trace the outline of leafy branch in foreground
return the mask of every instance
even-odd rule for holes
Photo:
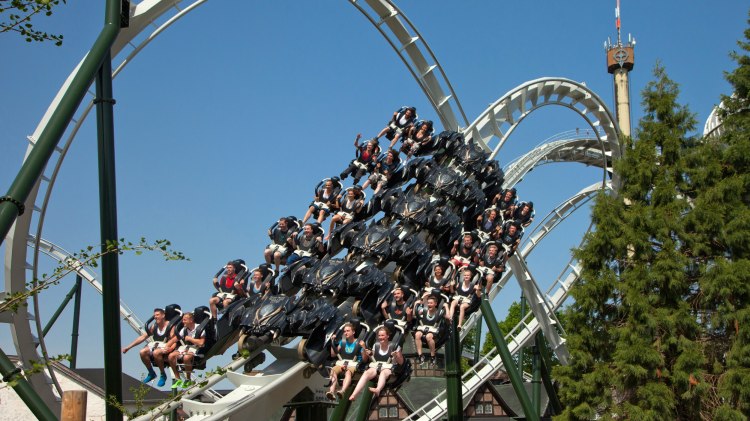
[[[131,251],[140,256],[145,251],[151,251],[161,253],[165,260],[189,260],[183,253],[170,248],[171,242],[165,239],[157,240],[152,243],[143,238],[137,243],[130,242],[123,239],[116,241],[109,241],[96,252],[94,246],[89,246],[85,249],[73,254],[70,258],[63,262],[49,275],[43,274],[40,279],[36,279],[26,284],[26,290],[8,294],[0,303],[0,313],[7,312],[17,312],[20,307],[26,304],[28,298],[52,286],[60,283],[61,279],[67,275],[87,267],[98,267],[98,260],[105,255],[116,253],[120,255]]]
[[[53,7],[59,5],[61,1],[65,4],[66,0],[0,0],[0,14],[8,13],[7,20],[0,21],[0,33],[12,32],[16,33],[25,38],[26,42],[39,41],[37,42],[52,41],[58,46],[62,45],[63,39],[63,35],[59,34],[50,34],[46,32],[35,29],[31,21],[34,16],[43,14],[49,17],[53,11]]]
[[[9,387],[15,387],[22,378],[29,379],[31,375],[37,374],[42,372],[53,362],[68,361],[72,360],[70,354],[62,354],[57,356],[48,358],[46,361],[34,360],[29,361],[29,367],[22,370],[20,368],[8,377],[5,381],[0,380],[0,390]]]

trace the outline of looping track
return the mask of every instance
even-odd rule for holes
[[[521,250],[509,263],[510,268],[489,294],[494,299],[512,275],[516,277],[530,301],[532,310],[507,337],[511,352],[528,342],[539,329],[543,329],[559,358],[564,361],[567,353],[559,328],[555,326],[554,312],[565,300],[578,277],[578,266],[571,260],[548,291],[541,291],[524,259],[546,235],[599,191],[618,187],[618,179],[612,168],[612,160],[620,156],[617,124],[601,99],[583,84],[564,78],[541,78],[520,85],[498,99],[470,124],[447,76],[424,38],[400,9],[390,0],[349,0],[386,39],[419,85],[446,129],[458,130],[485,147],[495,157],[518,125],[532,112],[547,105],[561,106],[573,110],[593,129],[585,136],[576,136],[544,144],[533,149],[506,168],[506,187],[514,185],[536,166],[551,162],[577,162],[602,168],[602,179],[559,205],[528,234]],[[20,216],[6,239],[5,292],[23,292],[29,270],[32,279],[37,277],[39,254],[46,254],[59,261],[66,261],[71,255],[42,237],[46,211],[55,182],[67,152],[84,120],[93,106],[91,99],[79,111],[62,144],[47,164],[45,175],[40,178],[25,204],[32,211]],[[130,27],[121,32],[112,50],[112,56],[119,60],[113,73],[114,78],[158,35],[206,1],[145,0],[131,5]],[[224,419],[259,410],[262,396],[265,405],[294,395],[308,383],[302,376],[304,364],[293,364],[285,375],[274,377],[269,373],[261,384],[248,386],[246,379],[238,379],[238,395],[231,405],[213,408],[209,405],[199,410],[210,419]],[[32,331],[40,331],[39,319],[33,314],[13,315],[1,314],[0,322],[9,324],[20,361],[39,360],[36,344],[44,339],[35,337]],[[473,392],[482,381],[501,368],[500,357],[493,351],[471,368],[464,378],[464,397]],[[445,414],[446,402],[442,394],[415,412],[409,419],[435,419]],[[63,85],[28,141],[31,151],[75,73],[76,67]],[[47,380],[42,376],[31,376],[32,385],[50,406],[59,405]],[[119,311],[137,332],[141,324],[124,303]],[[190,389],[185,397],[189,398],[210,387],[228,375],[214,375],[205,387]],[[100,291],[95,276],[82,266],[79,271],[82,277]],[[226,366],[230,371],[242,367],[242,359]],[[478,317],[475,313],[466,323],[473,324]],[[169,410],[173,405],[159,407],[159,412]],[[141,419],[149,419],[154,413]]]

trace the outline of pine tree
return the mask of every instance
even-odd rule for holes
[[[699,307],[703,310],[699,317],[704,329],[702,340],[707,344],[703,349],[709,364],[705,377],[699,380],[710,386],[710,407],[705,408],[704,417],[712,419],[746,419],[750,414],[750,207],[750,94],[750,28],[744,32],[746,41],[737,43],[746,54],[735,53],[731,54],[738,66],[733,72],[727,74],[727,79],[733,87],[734,95],[723,98],[721,136],[710,136],[704,139],[687,155],[688,175],[692,185],[693,210],[686,217],[686,228],[690,233],[685,242],[685,247],[693,256],[702,294]]]
[[[600,195],[593,209],[596,231],[588,235],[584,244],[575,254],[583,266],[582,279],[572,294],[576,300],[568,312],[569,324],[567,328],[572,364],[556,370],[557,376],[562,382],[561,400],[568,405],[563,417],[574,419],[590,419],[596,416],[619,419],[694,419],[702,397],[702,389],[694,388],[692,379],[699,375],[705,363],[698,340],[700,329],[692,303],[696,292],[694,276],[685,271],[691,260],[681,251],[684,232],[682,216],[689,212],[690,206],[683,191],[687,188],[683,154],[693,142],[688,134],[695,128],[695,119],[688,109],[677,104],[678,86],[668,78],[663,68],[657,65],[654,71],[655,80],[648,84],[643,93],[644,116],[636,132],[637,143],[626,138],[623,158],[615,164],[623,183],[618,195]]]
[[[688,109],[677,104],[679,89],[658,64],[654,72],[655,79],[643,91],[644,116],[633,140],[625,139],[623,158],[614,165],[624,181],[618,194],[601,194],[593,207],[592,216],[597,227],[575,253],[583,267],[581,279],[572,293],[576,301],[567,311],[568,344],[571,354],[571,365],[557,368],[554,375],[561,381],[561,398],[566,407],[561,419],[684,419],[741,420],[750,416],[750,205],[750,57],[750,30],[745,31],[746,41],[738,44],[746,54],[732,53],[739,67],[726,76],[736,92],[723,100],[721,135],[696,140],[689,136],[696,123]]]

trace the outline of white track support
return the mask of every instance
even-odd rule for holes
[[[596,194],[602,190],[602,184],[596,183],[580,191],[575,195],[560,204],[547,215],[526,238],[522,244],[521,248],[517,253],[521,258],[525,259],[541,241],[544,237],[569,216],[585,204]],[[493,284],[492,288],[488,295],[488,300],[493,301],[514,273],[513,268],[508,268],[501,278]],[[468,317],[465,324],[468,328],[461,331],[461,339],[463,340],[479,318],[481,318],[481,314],[475,312]],[[472,358],[474,353],[468,353],[466,358]],[[573,265],[572,258],[566,267]],[[611,185],[607,184],[604,188],[609,189]],[[544,295],[549,297],[549,291]]]
[[[503,365],[500,357],[495,348],[475,365],[465,372],[462,378],[462,395],[465,400],[473,395],[480,385],[489,380],[498,370],[502,369]],[[540,328],[539,319],[528,314],[506,337],[510,354],[516,354],[519,349],[532,341],[536,333]],[[560,277],[554,282],[553,289],[550,294],[552,310],[557,310],[567,297],[568,292],[577,278],[581,268],[569,265]],[[440,419],[447,410],[447,398],[445,390],[404,420],[418,420],[422,421]]]
[[[205,403],[193,400],[183,400],[183,410],[189,414],[191,420],[240,420],[255,419],[262,420],[269,419],[284,405],[305,388],[322,391],[327,379],[315,372],[310,373],[310,367],[308,363],[299,361],[296,357],[296,351],[283,348],[277,348],[272,351],[278,359],[260,374],[254,375],[249,375],[233,372],[228,372],[227,377],[235,386],[234,390],[214,403]]]
[[[81,276],[85,280],[100,294],[102,293],[102,286],[99,282],[94,274],[89,271],[83,263],[74,258],[71,254],[60,247],[46,240],[42,239],[38,242],[32,235],[28,239],[29,246],[33,247],[38,243],[40,251],[56,260],[60,263],[72,268],[75,268],[74,272]],[[122,300],[120,303],[120,313],[123,318],[134,331],[139,335],[145,332],[143,324],[127,305]]]
[[[711,136],[719,136],[723,133],[722,126],[722,121],[719,115],[719,111],[725,108],[724,104],[722,101],[718,106],[713,108],[711,112],[704,125],[703,135],[704,137]]]
[[[599,140],[588,138],[561,140],[541,145],[519,158],[510,163],[505,169],[505,179],[504,186],[513,186],[520,182],[531,169],[544,164],[554,162],[578,162],[588,166],[602,167],[606,171],[611,171],[611,161],[608,156],[602,156]]]
[[[439,117],[443,126],[447,130],[459,131],[461,126],[466,127],[468,122],[457,96],[441,66],[424,38],[410,21],[391,0],[349,0],[375,27],[383,36],[402,60],[429,100]],[[453,106],[460,112],[461,121],[457,119]],[[369,8],[365,7],[364,2]]]
[[[514,254],[507,262],[512,269],[514,274],[533,313],[540,325],[546,339],[558,359],[563,365],[567,365],[570,357],[569,353],[565,345],[565,341],[560,335],[556,327],[556,318],[552,309],[552,305],[546,301],[539,288],[534,278],[524,260],[519,258],[518,254]]]
[[[602,100],[584,84],[563,78],[540,78],[523,84],[508,92],[489,107],[464,131],[466,138],[470,138],[484,145],[488,151],[492,151],[492,157],[496,156],[515,127],[532,112],[544,106],[551,105],[563,106],[576,112],[586,121],[602,143],[601,148],[606,156],[620,157],[618,130],[616,122]]]

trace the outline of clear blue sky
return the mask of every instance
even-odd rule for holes
[[[404,65],[369,22],[347,1],[300,2],[286,1],[207,2],[154,40],[115,81],[119,230],[122,238],[166,238],[193,260],[183,263],[163,263],[155,256],[124,256],[121,260],[121,297],[145,320],[153,308],[175,302],[188,309],[208,302],[211,275],[228,259],[242,258],[252,265],[261,263],[267,228],[280,215],[303,215],[317,181],[340,172],[354,155],[351,144],[356,133],[376,135],[397,106],[415,105],[421,118],[438,119]],[[614,35],[614,0],[501,2],[486,0],[460,2],[412,0],[398,3],[426,39],[443,66],[471,121],[504,93],[527,80],[554,75],[585,82],[609,104],[613,103],[611,76],[606,71],[603,42]],[[702,2],[623,0],[621,8],[624,36],[631,32],[637,38],[635,70],[631,74],[634,123],[642,115],[638,94],[649,80],[657,59],[681,87],[680,101],[697,114],[699,130],[721,94],[730,93],[722,73],[735,67],[728,55],[747,26],[748,4],[740,1]],[[31,134],[61,84],[92,44],[103,23],[103,2],[68,2],[51,17],[36,20],[40,29],[65,35],[65,45],[30,44],[8,34],[0,35],[0,51],[4,59],[0,71],[0,189],[4,194],[19,169]],[[72,147],[53,194],[43,236],[73,252],[99,241],[95,126],[89,118]],[[522,198],[536,202],[538,220],[564,199],[601,177],[601,172],[569,163],[536,168],[518,187]],[[547,109],[532,114],[521,126],[498,157],[503,164],[558,132],[584,126],[584,122],[570,111]],[[589,218],[585,210],[561,227],[528,261],[543,287],[561,271]],[[86,288],[79,366],[101,367],[101,301],[91,288]],[[49,347],[54,354],[69,350],[70,309],[49,336]],[[45,294],[43,317],[46,321],[74,279]],[[137,376],[143,371],[135,351],[124,357],[125,371]],[[499,317],[520,292],[511,287],[496,304]],[[8,354],[14,353],[9,333],[3,328],[0,345]],[[136,336],[123,324],[124,345]]]

